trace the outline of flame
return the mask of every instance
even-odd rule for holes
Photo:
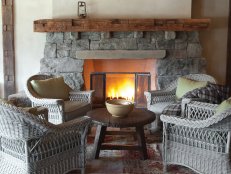
[[[134,101],[135,86],[134,79],[134,75],[120,75],[116,74],[118,75],[111,75],[107,78],[107,84],[106,88],[107,94],[107,98],[111,98],[109,99],[116,98],[124,98],[128,100]],[[111,78],[110,77],[111,76]]]

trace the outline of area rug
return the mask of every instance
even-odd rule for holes
[[[162,145],[160,139],[160,134],[153,134],[145,133],[147,144],[148,156],[148,160],[140,160],[140,153],[137,151],[115,150],[100,150],[100,156],[97,160],[93,158],[94,146],[93,144],[94,140],[94,134],[88,136],[87,159],[86,173],[89,174],[163,174],[163,166],[161,154],[162,150]],[[108,143],[114,143],[121,144],[125,143],[132,144],[133,142],[133,137],[113,136],[107,136],[104,140]],[[172,166],[168,166],[168,174],[196,174],[191,170],[185,167],[174,165],[170,165]],[[73,171],[69,174],[77,174],[77,171]]]

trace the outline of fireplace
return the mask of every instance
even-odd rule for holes
[[[142,74],[149,74],[150,81],[146,79],[144,84],[151,84],[145,87],[144,91],[149,89],[154,90],[163,88],[179,76],[192,73],[204,73],[206,64],[205,60],[201,55],[201,47],[198,32],[194,31],[187,32],[185,31],[150,31],[116,32],[111,32],[48,32],[44,52],[44,58],[41,59],[40,64],[40,73],[54,74],[64,76],[65,81],[69,86],[75,90],[86,90],[91,89],[90,86],[91,73],[101,75],[97,77],[101,80],[106,79],[110,75],[120,74],[120,73],[128,75],[130,73],[135,76],[141,77]],[[100,83],[105,89],[100,95],[99,105],[103,103],[107,97],[115,97],[106,94],[106,84]],[[143,100],[137,101],[136,93],[134,96],[134,100],[138,105],[136,106],[143,107],[144,105]],[[135,84],[141,82],[137,78]],[[139,89],[134,88],[135,92]]]

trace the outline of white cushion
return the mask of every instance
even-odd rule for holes
[[[164,108],[168,106],[169,105],[174,103],[174,101],[170,101],[172,102],[163,102],[154,104],[150,106],[151,107],[147,109],[155,113],[156,114],[161,114],[163,112]]]
[[[72,101],[65,101],[64,103],[65,121],[67,121],[83,116],[85,116],[87,112],[91,110],[91,104],[86,102]]]

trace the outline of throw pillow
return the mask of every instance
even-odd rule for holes
[[[225,100],[229,98],[230,87],[229,89],[229,87],[224,85],[214,84],[210,82],[208,82],[208,87],[212,88],[212,89],[216,90],[219,95],[219,101],[220,99],[219,103],[220,103]]]
[[[179,99],[183,97],[186,93],[193,90],[197,88],[205,87],[207,84],[207,82],[205,81],[199,81],[188,79],[183,77],[179,77],[181,78],[178,78],[176,91],[176,98]]]
[[[67,100],[69,97],[69,88],[67,84],[64,81],[63,77],[57,77],[59,78],[54,78],[43,80],[32,80],[31,83],[32,87],[37,94],[42,98],[47,98],[60,99]]]
[[[221,113],[228,109],[231,109],[231,98],[230,98],[226,100],[225,100],[219,105],[218,106],[216,109],[216,113]]]

